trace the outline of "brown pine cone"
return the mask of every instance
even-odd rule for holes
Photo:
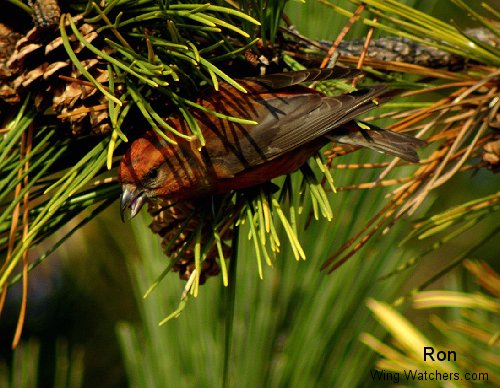
[[[108,116],[108,106],[106,98],[94,86],[88,82],[74,66],[69,58],[57,29],[49,28],[41,20],[37,23],[45,27],[36,26],[16,42],[15,46],[0,72],[0,99],[11,104],[19,103],[29,90],[32,94],[36,107],[43,112],[48,109],[58,114],[57,119],[69,124],[72,134],[76,135],[99,134],[110,132],[111,128]],[[106,66],[76,38],[67,22],[67,35],[73,50],[85,69],[100,83],[105,85],[109,78]],[[90,24],[84,23],[82,14],[72,18],[80,33],[84,36],[85,40],[107,53],[111,52],[110,48],[104,44],[100,36]],[[15,36],[7,33],[7,38],[0,37],[0,46],[4,40],[10,42]]]
[[[201,233],[202,244],[210,243],[206,257],[202,263],[202,270],[200,276],[200,284],[204,284],[208,277],[215,276],[221,272],[218,262],[218,253],[216,245],[212,237],[211,223],[206,220],[212,213],[212,209],[205,203],[190,201],[178,202],[174,204],[168,200],[148,204],[148,211],[153,218],[150,227],[152,231],[162,237],[161,245],[167,255],[173,262],[172,272],[179,272],[179,278],[187,281],[195,268],[195,258],[194,251],[196,230],[204,216],[204,222]],[[232,224],[221,228],[221,240],[224,257],[227,261],[231,255]],[[232,208],[224,210],[231,213]],[[187,224],[183,225],[189,217]],[[202,246],[202,251],[206,247]]]

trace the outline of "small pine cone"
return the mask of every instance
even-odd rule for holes
[[[112,131],[108,116],[108,106],[106,98],[76,69],[67,54],[57,29],[47,29],[53,21],[46,25],[41,18],[35,27],[19,40],[5,65],[7,75],[2,78],[0,74],[0,98],[9,103],[19,103],[28,90],[34,95],[35,106],[41,111],[45,111],[49,107],[58,114],[58,119],[69,125],[73,135],[103,134]],[[101,84],[105,85],[109,79],[106,65],[99,60],[97,56],[88,50],[72,33],[67,21],[67,35],[73,50],[85,69]],[[85,40],[109,54],[112,50],[105,45],[98,33],[90,24],[84,23],[82,15],[76,15],[72,20]]]
[[[174,262],[172,272],[179,272],[179,279],[188,280],[195,268],[195,257],[194,252],[195,240],[193,235],[202,219],[201,215],[205,214],[205,222],[212,211],[205,203],[186,201],[174,203],[170,201],[149,202],[148,211],[154,219],[150,225],[151,230],[162,237],[161,245],[168,257]],[[204,284],[208,277],[215,276],[221,272],[218,262],[218,251],[215,243],[211,242],[211,245],[203,262],[200,277],[200,284]],[[229,258],[231,254],[230,240],[232,236],[232,225],[225,228],[221,236],[223,251],[225,259]],[[202,226],[201,242],[213,241],[210,221]],[[195,212],[186,225],[182,226],[194,211]]]
[[[16,43],[22,35],[14,31],[4,24],[0,22],[0,100],[3,100],[9,103],[18,102],[19,98],[9,81],[12,72],[7,66],[7,62],[14,51],[16,47]]]
[[[33,10],[33,20],[36,26],[42,28],[51,28],[56,26],[59,24],[60,14],[60,9],[57,0],[29,0],[28,3]]]

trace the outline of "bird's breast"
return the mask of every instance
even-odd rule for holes
[[[230,178],[218,178],[213,181],[212,186],[213,194],[222,194],[232,190],[247,188],[263,184],[279,176],[294,172],[307,162],[309,158],[322,148],[329,141],[323,138],[319,138],[312,142],[303,146],[299,149],[288,152],[279,157],[250,168],[236,174]]]

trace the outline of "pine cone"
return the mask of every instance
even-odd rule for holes
[[[21,38],[21,34],[14,31],[9,27],[1,22],[0,24],[0,99],[1,99],[7,102],[18,102],[19,98],[14,90],[7,80],[8,80],[12,73],[7,66],[7,62],[14,51],[16,46],[16,42]]]
[[[181,280],[188,280],[195,268],[194,248],[195,244],[194,234],[197,227],[202,220],[202,213],[205,217],[201,235],[202,244],[212,240],[205,259],[202,263],[202,270],[200,276],[200,284],[204,284],[208,277],[215,276],[221,272],[218,262],[218,251],[215,243],[211,237],[213,232],[210,228],[211,223],[205,218],[213,212],[205,203],[183,201],[174,204],[170,201],[160,201],[148,204],[148,211],[153,218],[150,228],[155,233],[162,237],[161,245],[167,256],[174,262],[172,272],[178,272]],[[231,255],[230,241],[232,236],[232,225],[222,228],[223,232],[221,236],[224,258],[228,259]],[[194,213],[183,229],[183,223]],[[226,213],[231,211],[231,209],[226,209]]]
[[[41,111],[46,111],[49,107],[58,114],[58,119],[69,124],[73,135],[102,134],[112,130],[108,118],[108,107],[107,100],[93,85],[89,83],[73,65],[64,48],[63,41],[58,32],[50,23],[44,24],[44,20],[39,14],[35,14],[37,26],[32,29],[23,37],[18,39],[14,49],[0,72],[0,99],[11,104],[19,103],[28,90],[32,93],[36,107]],[[67,21],[67,34],[73,50],[86,70],[101,84],[106,84],[109,78],[106,66],[74,36]],[[100,48],[103,52],[110,53],[110,48],[106,46],[93,26],[83,22],[83,16],[79,15],[72,18],[80,33],[84,36],[85,40]],[[15,37],[7,33],[7,39],[0,38],[0,43],[4,40],[10,41]]]
[[[60,9],[57,0],[28,0],[28,5],[32,8],[33,12],[33,20],[36,27],[43,28],[51,28],[55,27],[59,24],[60,14]]]

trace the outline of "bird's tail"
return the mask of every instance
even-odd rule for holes
[[[331,140],[340,143],[369,148],[379,152],[390,154],[411,162],[418,162],[419,158],[416,149],[427,144],[425,141],[406,135],[386,130],[364,122],[360,122],[350,121],[325,136]]]

